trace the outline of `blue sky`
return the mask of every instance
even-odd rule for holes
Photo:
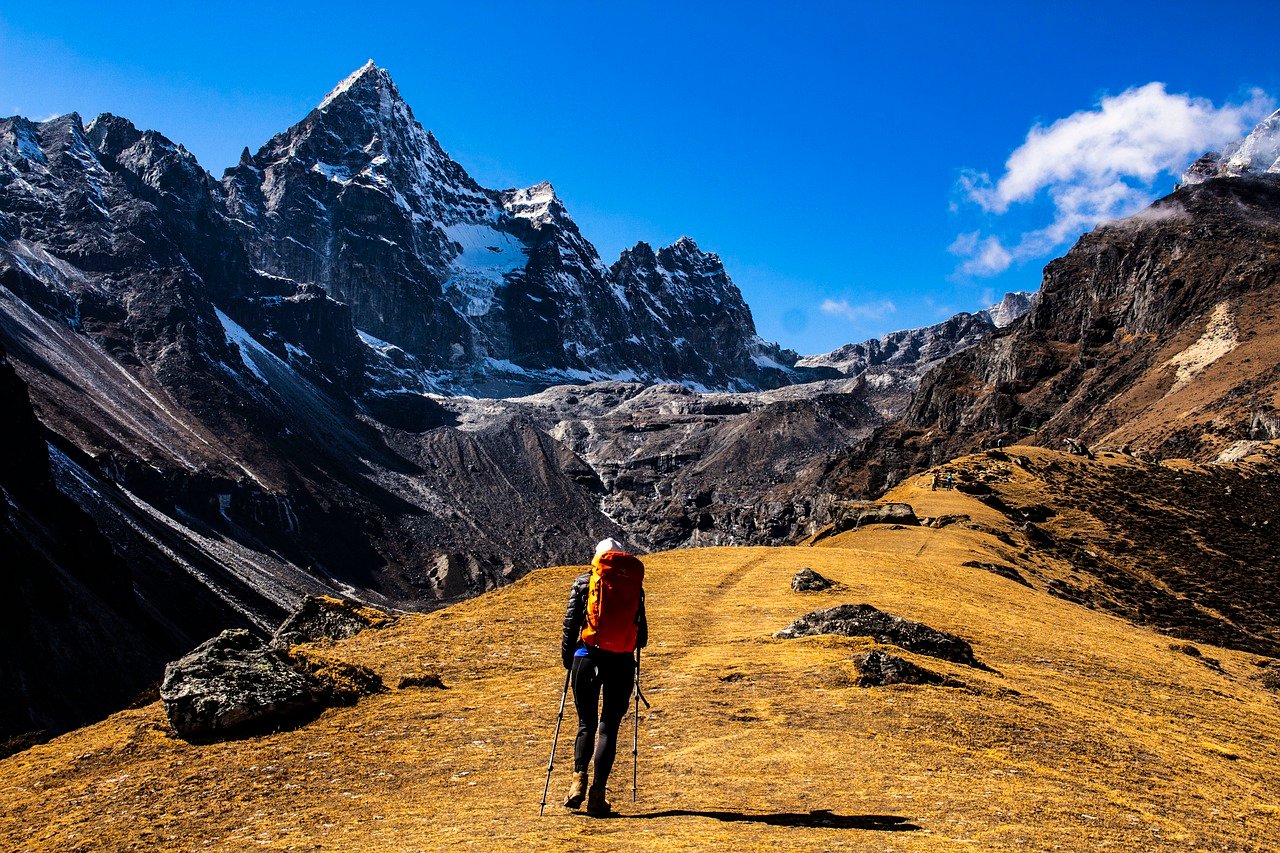
[[[752,307],[762,335],[812,353],[980,307],[1006,290],[1037,288],[1042,268],[1096,218],[1122,214],[1171,189],[1175,173],[1200,150],[1246,129],[1280,97],[1280,64],[1274,60],[1280,4],[1238,2],[1210,14],[1202,2],[1122,3],[698,4],[476,3],[146,4],[24,4],[0,7],[0,115],[115,112],[182,142],[215,174],[305,115],[329,89],[368,58],[389,69],[418,118],[483,185],[502,188],[550,180],[607,263],[638,239],[665,245],[684,233],[721,255]]]

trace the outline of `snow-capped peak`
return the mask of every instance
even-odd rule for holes
[[[1183,175],[1183,183],[1199,183],[1209,178],[1280,173],[1280,110],[1277,110],[1258,124],[1248,136],[1226,146],[1221,154],[1207,154],[1196,161]]]
[[[545,180],[528,188],[505,191],[502,196],[503,207],[513,216],[528,220],[536,225],[544,225],[553,221],[552,208],[559,200],[551,184]]]
[[[1280,172],[1280,109],[1257,125],[1253,131],[1235,146],[1224,151],[1225,167],[1230,174],[1250,173]]]
[[[387,71],[377,66],[371,58],[367,62],[344,79],[320,102],[317,109],[324,110],[338,98],[356,87],[367,79],[371,87],[391,85],[391,78]]]

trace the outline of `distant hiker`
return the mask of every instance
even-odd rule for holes
[[[946,476],[946,488],[950,490],[954,488],[954,476],[952,472],[948,472]]]
[[[572,587],[563,626],[562,659],[570,677],[579,724],[574,750],[574,776],[564,806],[577,809],[586,797],[588,815],[607,815],[612,809],[606,798],[606,787],[616,754],[618,731],[632,693],[636,669],[635,651],[647,645],[648,633],[643,586],[644,564],[615,539],[606,539],[597,544],[591,571],[578,576]],[[594,777],[588,789],[588,766],[594,763]]]
[[[931,479],[931,491],[936,491],[938,487],[940,479],[940,474],[937,472],[933,472]]]

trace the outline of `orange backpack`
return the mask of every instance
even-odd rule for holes
[[[586,609],[586,624],[581,633],[581,640],[587,645],[608,651],[630,653],[636,648],[644,571],[643,563],[637,557],[618,551],[608,551],[593,559]]]

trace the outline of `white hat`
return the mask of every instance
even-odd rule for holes
[[[599,556],[604,553],[611,551],[626,552],[626,547],[616,539],[610,538],[602,539],[596,546],[595,551],[595,556]]]

